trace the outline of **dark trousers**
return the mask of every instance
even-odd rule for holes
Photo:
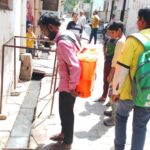
[[[96,44],[97,40],[97,34],[98,28],[92,28],[90,36],[89,44],[91,42],[93,37],[94,37],[94,44]]]
[[[110,72],[111,68],[111,63],[106,63],[105,61],[104,66],[103,79],[104,84],[103,85],[103,92],[102,97],[105,97],[106,99],[108,91],[109,87],[109,81],[108,83],[107,78]]]
[[[59,95],[59,111],[61,123],[62,129],[63,134],[64,132],[64,143],[68,144],[72,144],[73,140],[73,136],[74,124],[74,114],[73,110],[75,101],[75,97],[73,97],[70,93],[64,92],[60,92]]]

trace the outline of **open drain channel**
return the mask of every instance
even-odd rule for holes
[[[26,94],[24,98],[24,100],[20,108],[20,110],[17,117],[12,130],[8,141],[6,147],[8,147],[2,150],[26,150],[28,146],[30,137],[30,133],[32,125],[32,122],[34,118],[34,115],[37,104],[38,99],[40,91],[41,85],[41,80],[44,76],[44,74],[34,73],[33,73],[31,81]],[[28,150],[30,150],[29,148]]]

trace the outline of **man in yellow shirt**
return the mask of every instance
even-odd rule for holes
[[[112,99],[115,101],[119,101],[116,112],[116,117],[115,136],[115,140],[114,142],[115,146],[115,150],[124,150],[126,139],[126,129],[127,121],[129,114],[131,111],[134,105],[132,98],[131,91],[131,83],[129,75],[129,71],[130,69],[131,78],[133,79],[136,69],[138,59],[141,54],[144,50],[144,47],[140,41],[135,38],[131,36],[129,36],[126,41],[116,67],[115,74],[113,80],[113,95]],[[147,108],[135,106],[134,108],[133,127],[131,150],[143,150],[145,140],[146,130],[146,126],[150,118],[150,108]],[[138,17],[137,24],[139,30],[142,35],[149,40],[150,40],[150,9],[146,8],[144,9],[140,9],[138,13]]]
[[[92,24],[92,25],[91,29],[92,27],[91,31],[89,43],[91,43],[91,42],[94,36],[94,44],[96,44],[97,40],[97,32],[99,27],[100,21],[100,19],[98,15],[98,11],[96,9],[93,13]]]

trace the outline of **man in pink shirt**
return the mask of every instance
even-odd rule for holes
[[[73,110],[75,101],[77,95],[76,91],[76,87],[79,81],[80,75],[80,64],[77,58],[77,53],[79,50],[76,45],[71,41],[67,39],[65,40],[59,38],[63,35],[67,36],[66,35],[70,37],[77,42],[77,40],[73,32],[65,30],[61,31],[59,28],[61,24],[57,16],[56,16],[52,13],[46,13],[41,16],[38,23],[40,27],[42,32],[52,41],[55,41],[57,46],[56,54],[57,56],[59,74],[60,78],[58,90],[59,90],[59,111],[61,123],[62,128],[60,133],[57,135],[52,136],[50,139],[56,141],[62,141],[59,144],[60,149],[66,150],[70,150],[71,149],[71,145],[73,141],[74,118],[74,114]]]

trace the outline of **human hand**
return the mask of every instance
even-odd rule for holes
[[[108,83],[110,83],[111,82],[113,78],[113,74],[110,72],[107,78]]]
[[[119,101],[120,95],[119,94],[117,95],[112,95],[112,101],[115,102]]]
[[[83,48],[80,52],[81,53],[85,53],[83,52],[87,51],[87,48]]]
[[[80,96],[79,95],[79,91],[78,93],[75,89],[71,89],[73,90],[70,90],[71,95],[74,97]]]

